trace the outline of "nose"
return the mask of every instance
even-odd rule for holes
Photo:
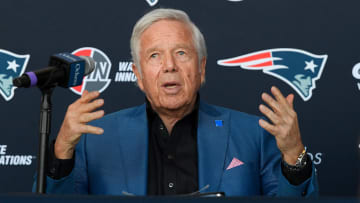
[[[164,71],[165,73],[170,72],[176,72],[177,70],[177,66],[175,61],[172,55],[170,54],[168,54],[168,56],[167,54],[165,58],[164,56]]]

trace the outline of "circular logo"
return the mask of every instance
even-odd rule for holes
[[[360,79],[360,63],[357,63],[353,68],[352,73],[354,78],[359,79]]]
[[[100,50],[96,48],[90,47],[84,47],[76,50],[71,53],[77,56],[87,56],[93,58],[95,62],[95,68],[93,72],[85,77],[84,78],[82,84],[78,86],[72,87],[71,86],[70,90],[79,95],[82,95],[83,91],[86,90],[90,92],[91,91],[96,91],[103,92],[109,85],[111,81],[109,78],[110,71],[112,66],[111,62],[105,53]]]

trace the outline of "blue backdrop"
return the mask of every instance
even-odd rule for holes
[[[37,161],[38,129],[39,122],[40,92],[37,88],[27,89],[15,89],[6,81],[25,71],[32,71],[46,66],[51,54],[63,52],[93,56],[97,61],[96,71],[86,79],[82,87],[67,89],[57,88],[53,95],[52,139],[55,136],[60,126],[68,105],[78,98],[83,89],[100,89],[105,102],[104,109],[106,113],[143,103],[145,97],[134,84],[134,77],[131,71],[131,62],[129,41],[133,25],[145,13],[155,7],[175,8],[185,10],[205,35],[208,49],[208,57],[206,73],[206,84],[200,91],[201,98],[211,103],[259,115],[258,106],[261,102],[260,96],[263,91],[269,92],[272,85],[278,86],[284,94],[295,93],[295,107],[298,114],[303,141],[307,146],[319,173],[320,195],[353,196],[357,195],[359,181],[360,107],[360,65],[356,66],[360,61],[360,41],[359,12],[360,2],[355,0],[340,1],[312,0],[295,1],[283,0],[212,0],[183,1],[179,0],[155,0],[91,1],[79,0],[50,1],[2,0],[0,8],[0,135],[0,192],[30,192]],[[227,65],[219,61],[235,57],[241,57]],[[287,69],[278,70],[279,66]]]

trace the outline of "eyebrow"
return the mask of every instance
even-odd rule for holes
[[[178,44],[180,45],[176,45],[174,49],[173,47],[174,50],[177,49],[181,48],[191,50],[195,50],[195,48],[193,48],[190,46],[183,44]],[[155,51],[161,49],[157,46],[154,47],[149,49],[144,53],[147,54],[148,54]]]
[[[152,47],[154,48],[151,48],[147,50],[146,51],[145,53],[146,55],[159,49],[156,47]]]

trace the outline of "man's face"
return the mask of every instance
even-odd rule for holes
[[[12,82],[13,78],[12,76],[6,77],[6,75],[2,74],[0,74],[0,88],[6,96],[10,96],[11,95],[11,91],[13,87]]]
[[[190,29],[182,22],[171,20],[160,20],[152,25],[144,31],[140,38],[140,63],[142,74],[142,78],[138,69],[133,65],[134,71],[138,79],[138,84],[141,90],[144,91],[153,108],[161,110],[177,110],[185,108],[194,103],[196,99],[196,95],[205,76],[205,58],[203,59],[199,69],[198,56],[192,38]]]
[[[301,91],[305,96],[308,96],[309,94],[309,89],[312,85],[312,81],[310,76],[306,77],[302,74],[298,74],[294,76],[295,80],[293,82]]]

